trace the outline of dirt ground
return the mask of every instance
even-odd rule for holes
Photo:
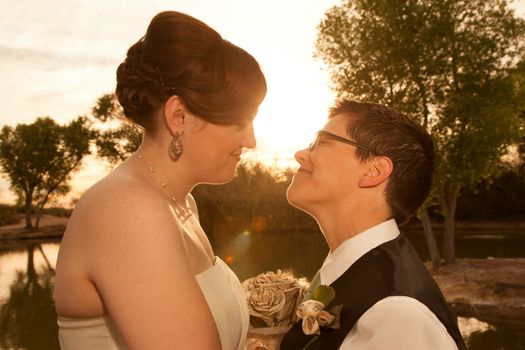
[[[40,220],[39,229],[32,232],[26,232],[25,228],[25,218],[19,222],[15,224],[3,226],[0,227],[0,240],[34,239],[47,238],[59,238],[63,235],[68,219],[67,217],[59,217],[48,215],[43,215]]]
[[[435,279],[442,290],[447,301],[458,316],[473,317],[494,324],[503,324],[508,327],[523,329],[525,325],[525,259],[490,259],[458,259],[455,264],[448,266],[443,266],[437,273],[433,273]]]

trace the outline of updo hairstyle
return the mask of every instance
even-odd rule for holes
[[[179,96],[191,112],[205,121],[219,125],[240,125],[252,119],[266,94],[266,81],[258,63],[252,56],[242,49],[225,40],[214,30],[202,22],[188,15],[172,11],[158,13],[152,20],[145,36],[129,48],[126,58],[117,68],[117,79],[116,94],[126,117],[147,130],[154,126],[153,115],[172,94]]]

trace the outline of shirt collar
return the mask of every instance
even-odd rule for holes
[[[368,252],[376,247],[397,237],[400,232],[394,218],[384,222],[370,228],[348,239],[339,245],[334,251],[329,253],[320,270],[320,280],[322,285],[329,285],[336,280],[361,257]]]

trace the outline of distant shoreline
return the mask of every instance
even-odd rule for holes
[[[43,215],[38,229],[28,232],[24,228],[26,220],[22,220],[16,224],[0,226],[0,241],[11,240],[46,239],[58,239],[62,237],[66,227],[69,218],[65,217],[59,217],[48,215]],[[467,221],[455,222],[457,236],[463,236],[484,233],[489,234],[500,233],[510,235],[525,235],[525,221],[507,220],[509,221],[481,221],[473,222]],[[414,222],[401,227],[401,231],[410,234],[423,234],[423,227],[421,222]],[[432,222],[432,228],[434,233],[438,235],[442,234],[444,227],[444,223],[440,222]],[[295,228],[293,231],[298,232],[300,229]]]
[[[0,227],[0,241],[30,240],[33,239],[60,239],[63,235],[69,218],[47,215],[42,215],[40,222],[40,227],[29,232],[25,228],[25,218],[17,223]]]
[[[59,239],[63,236],[66,226],[67,225],[51,225],[42,227],[34,231],[28,232],[23,228],[14,229],[8,230],[2,230],[0,227],[0,241],[21,241],[39,239],[37,240],[48,239]]]
[[[465,237],[477,235],[491,235],[520,236],[525,236],[525,221],[503,221],[499,222],[493,221],[481,221],[475,222],[463,221],[455,223],[455,237]],[[409,224],[400,228],[401,232],[414,235],[424,235],[424,232],[422,223],[415,223]],[[434,235],[439,236],[443,235],[444,229],[444,223],[439,222],[430,224]]]

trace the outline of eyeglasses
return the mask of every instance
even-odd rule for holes
[[[366,147],[361,145],[356,142],[346,138],[337,135],[324,130],[319,130],[316,135],[316,137],[314,141],[310,144],[308,148],[310,152],[314,150],[324,138],[348,144],[360,148],[369,152],[373,154],[375,154],[373,151]]]

